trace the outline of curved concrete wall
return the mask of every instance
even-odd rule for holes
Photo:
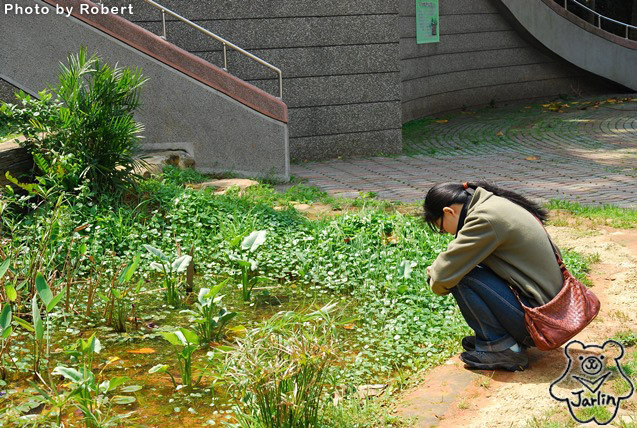
[[[118,62],[120,66],[140,67],[149,79],[142,93],[142,108],[136,118],[145,125],[145,143],[146,147],[186,149],[194,157],[197,169],[206,172],[232,171],[247,175],[276,177],[284,180],[289,178],[288,124],[272,118],[221,92],[204,83],[73,17],[68,18],[52,13],[45,15],[8,15],[1,13],[0,21],[3,37],[0,47],[0,77],[15,86],[34,94],[48,83],[56,84],[59,61],[65,61],[68,54],[78,52],[82,45],[100,53],[104,60],[112,64]],[[21,6],[47,5],[38,0],[17,0]],[[228,81],[237,79],[227,74]],[[217,77],[221,78],[222,71],[218,70]],[[123,25],[131,25],[124,21]]]
[[[637,42],[625,39],[606,32],[585,21],[578,18],[557,5],[551,0],[501,0],[521,24],[537,39],[552,51],[574,64],[593,73],[619,83],[633,90],[637,90]]]
[[[400,90],[397,1],[393,0],[266,0],[253,1],[237,0],[158,0],[165,6],[282,69],[284,74],[284,100],[289,107],[290,157],[295,161],[323,159],[341,156],[400,152],[402,148],[401,135]],[[178,22],[168,21],[167,38],[183,48],[217,65],[223,64],[221,44]],[[274,94],[278,92],[274,73],[229,50],[228,61],[231,73]],[[162,33],[160,12],[139,0],[112,0],[107,4],[120,5],[133,4],[134,16],[129,19],[158,34]]]
[[[400,37],[402,96],[402,117],[404,122],[431,114],[463,107],[488,104],[492,100],[497,103],[563,94],[596,93],[608,90],[608,85],[595,77],[559,58],[526,39],[503,12],[498,0],[440,0],[440,42],[432,44],[416,44],[415,31],[415,0],[400,0]],[[523,4],[529,0],[518,0]]]

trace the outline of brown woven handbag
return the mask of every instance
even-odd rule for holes
[[[583,284],[572,275],[567,269],[559,251],[549,237],[558,263],[563,275],[564,281],[562,288],[552,300],[544,305],[532,308],[524,305],[520,299],[517,290],[511,287],[521,305],[524,310],[526,327],[538,349],[542,351],[546,351],[558,348],[584,329],[597,315],[600,309],[599,299]]]

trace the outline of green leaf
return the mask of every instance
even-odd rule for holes
[[[10,327],[12,318],[12,312],[11,307],[9,304],[5,304],[0,315],[0,330],[4,331],[6,329]]]
[[[7,329],[2,330],[2,333],[0,337],[3,339],[7,339],[12,333],[12,327],[8,327]]]
[[[17,298],[17,293],[13,285],[9,284],[8,283],[5,287],[5,289],[8,299],[12,302],[14,302]]]
[[[38,294],[46,306],[50,303],[53,298],[53,295],[43,275],[38,272],[36,276],[36,287]]]
[[[124,387],[120,390],[125,393],[130,393],[138,391],[142,389],[143,387],[140,385],[131,385]]]
[[[225,314],[219,319],[220,324],[221,323],[226,323],[236,316],[237,316],[237,313],[235,312],[229,312]]]
[[[160,250],[147,244],[144,244],[144,247],[152,254],[160,258],[161,260],[166,261],[168,260],[168,257]]]
[[[10,259],[8,258],[1,264],[0,265],[0,279],[4,276],[8,269],[10,265]]]
[[[69,380],[76,383],[81,383],[84,379],[82,374],[77,370],[73,368],[69,368],[61,366],[57,366],[52,373],[54,375],[60,375]]]
[[[244,250],[248,250],[252,252],[254,251],[265,242],[266,237],[266,233],[265,229],[260,231],[256,231],[252,232],[249,236],[244,239],[240,247]]]
[[[111,401],[115,403],[115,404],[124,405],[134,403],[136,400],[136,398],[132,396],[114,396]]]
[[[403,260],[400,265],[398,271],[399,269],[399,276],[403,279],[409,279],[411,276],[412,268],[416,266],[416,262],[411,261],[407,260]]]
[[[166,340],[173,345],[178,346],[184,346],[186,343],[180,339],[180,338],[176,333],[172,332],[160,332],[160,333],[164,338]]]
[[[179,331],[181,332],[188,343],[198,345],[200,342],[199,336],[193,331],[185,328],[180,328]]]
[[[131,378],[124,376],[121,377],[116,377],[111,379],[110,382],[108,390],[109,391],[113,390],[129,380]]]
[[[234,238],[234,239],[230,241],[229,245],[233,248],[239,246],[240,242],[241,244],[242,236],[240,235]]]
[[[37,301],[37,296],[34,295],[32,299],[32,322],[34,329],[36,341],[42,341],[44,334],[44,328],[40,313],[39,307]]]
[[[136,270],[139,264],[140,259],[140,255],[136,255],[133,260],[133,262],[126,267],[122,272],[118,280],[120,284],[123,284],[129,281],[130,281]]]
[[[56,305],[60,302],[63,297],[64,293],[64,291],[62,291],[55,296],[46,306],[47,312],[49,312],[53,310]]]
[[[33,326],[26,321],[16,316],[15,315],[14,320],[15,322],[22,327],[31,332],[34,332],[34,330]]]
[[[51,227],[51,231],[50,238],[51,242],[55,243],[57,242],[57,238],[59,234],[60,228],[59,222],[56,220],[52,223]]]
[[[94,332],[89,339],[85,340],[81,339],[80,344],[81,348],[81,352],[85,354],[100,353],[102,348],[101,344],[99,340],[95,335]]]
[[[198,301],[202,306],[205,305],[210,298],[209,296],[210,290],[209,288],[201,288],[198,295]]]
[[[6,171],[5,174],[6,179],[15,185],[27,191],[28,193],[33,194],[37,194],[40,189],[40,188],[41,187],[36,184],[32,183],[31,184],[21,183],[14,177],[11,175],[9,171]]]
[[[165,265],[160,263],[155,262],[151,262],[150,264],[150,268],[154,270],[159,272],[163,272],[165,268]]]
[[[175,272],[180,273],[186,271],[192,260],[192,257],[189,255],[183,255],[175,260],[172,264],[172,270]]]
[[[168,365],[163,364],[159,364],[154,366],[147,372],[150,374],[158,373],[162,373],[167,372],[168,366]]]

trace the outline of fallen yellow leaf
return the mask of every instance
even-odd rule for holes
[[[152,348],[141,348],[139,349],[127,351],[130,353],[135,354],[151,354],[157,352]]]
[[[535,156],[529,156],[524,159],[526,160],[530,160],[528,161],[535,160],[539,160],[539,157]]]
[[[355,329],[355,325],[353,324],[345,324],[344,323],[343,328],[347,330],[351,330]]]
[[[448,123],[448,120],[444,119],[442,120],[436,120],[437,123]]]
[[[502,131],[498,131],[496,135],[497,136],[501,137],[505,135],[504,134]]]

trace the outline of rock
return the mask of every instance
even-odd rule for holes
[[[181,150],[167,150],[165,151],[160,151],[146,152],[143,159],[147,165],[134,172],[136,172],[146,178],[152,175],[156,175],[161,173],[164,166],[169,165],[182,169],[194,167],[195,163],[194,159],[185,151]]]
[[[256,181],[247,179],[242,179],[237,178],[233,179],[222,179],[207,181],[202,183],[190,184],[187,186],[194,189],[202,189],[211,188],[216,189],[214,194],[225,194],[230,188],[235,186],[240,188],[240,195],[244,192],[246,188],[260,184]]]
[[[386,384],[374,384],[370,385],[362,385],[356,387],[358,394],[359,398],[363,399],[364,398],[375,396],[379,396],[383,394],[388,385]]]
[[[293,202],[293,206],[294,206],[296,210],[301,211],[306,211],[310,209],[311,207],[311,206],[307,204],[300,203],[294,204]]]
[[[0,185],[9,184],[5,177],[5,172],[9,171],[12,176],[18,178],[21,174],[29,172],[33,164],[32,158],[25,148],[22,148],[17,144],[13,142],[4,142],[0,144]]]

